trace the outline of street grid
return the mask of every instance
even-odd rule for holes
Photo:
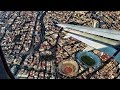
[[[62,28],[58,27],[56,27],[54,23],[76,23],[80,25],[86,26],[93,27],[93,21],[95,20],[99,22],[100,23],[99,28],[103,28],[110,29],[120,30],[120,26],[119,22],[120,18],[120,11],[68,11],[1,11],[0,14],[0,41],[2,49],[9,67],[15,78],[24,79],[61,79],[61,78],[65,79],[69,78],[70,79],[112,79],[119,78],[120,76],[120,64],[116,62],[117,61],[113,59],[109,60],[110,56],[98,50],[93,50],[92,52],[101,58],[102,66],[95,70],[92,67],[88,68],[84,68],[83,65],[79,64],[79,72],[77,76],[73,77],[67,77],[59,74],[57,66],[58,66],[59,62],[63,61],[64,60],[75,60],[75,54],[76,52],[84,50],[87,45],[82,42],[70,37],[71,38],[64,38],[66,32],[64,32]]]

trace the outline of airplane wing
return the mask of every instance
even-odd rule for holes
[[[91,48],[90,50],[92,50],[96,48],[97,49],[103,48],[107,47],[107,46],[94,41],[88,39],[84,37],[75,35],[70,33],[69,34],[68,32],[67,37],[72,37],[78,40],[83,42],[88,45],[92,47]]]
[[[64,30],[68,32],[64,38],[72,37],[78,40],[83,42],[88,45],[85,49],[84,51],[89,51],[94,49],[98,49],[103,52],[107,53],[109,56],[113,56],[113,54],[117,52],[117,50],[109,45],[105,44],[104,43],[106,43],[114,45],[120,45],[120,42],[115,40],[119,40],[120,39],[116,38],[119,34],[120,32],[118,33],[115,32],[115,34],[113,31],[112,34],[107,31],[109,30],[106,30],[102,32],[102,30],[98,29],[99,31],[95,31],[94,33],[95,28],[92,32],[92,29],[93,28],[89,29],[88,28],[84,29],[82,28],[84,27],[80,28],[82,27],[77,27],[76,25],[75,29],[74,26],[69,26],[69,24],[66,25],[68,25],[67,27],[63,24],[58,24],[58,26],[60,26],[64,28]],[[120,52],[113,58],[116,58],[114,59],[120,63]],[[101,37],[94,35],[93,35],[93,33],[98,35],[98,33],[101,32],[99,35],[102,36],[103,34],[103,36],[111,38],[112,39],[109,39]],[[97,41],[100,41],[105,42],[103,43],[101,43]],[[114,33],[115,36],[116,34],[116,37],[112,36],[113,34]],[[107,33],[108,36],[104,36],[107,35],[103,33]],[[88,33],[87,30],[90,31],[91,31],[91,32]],[[70,30],[70,29],[74,29],[74,30]],[[82,31],[86,30],[85,31],[85,32]],[[88,34],[91,33],[92,33],[92,34]],[[88,37],[90,38],[87,38]]]
[[[88,45],[83,51],[90,51],[94,49],[97,49],[108,54],[110,56],[114,56],[112,55],[118,51],[114,48],[110,46],[100,43],[96,41],[93,41],[84,37],[75,35],[70,33],[67,33],[67,36],[64,38],[72,37],[78,40],[83,42],[84,43]],[[114,58],[116,61],[120,63],[120,51]]]
[[[88,33],[97,35],[101,36],[112,39],[116,40],[120,40],[120,31],[115,30],[103,29],[102,30],[99,28],[86,27],[78,25],[66,24],[56,24],[59,26],[64,28],[68,28],[73,29],[79,31]]]

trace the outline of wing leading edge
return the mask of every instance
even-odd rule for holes
[[[66,24],[56,24],[59,26],[64,28],[68,28],[73,29],[79,31],[88,33],[97,35],[101,36],[112,39],[116,40],[120,40],[120,31],[115,30],[103,29],[98,28],[86,27],[78,25]]]

